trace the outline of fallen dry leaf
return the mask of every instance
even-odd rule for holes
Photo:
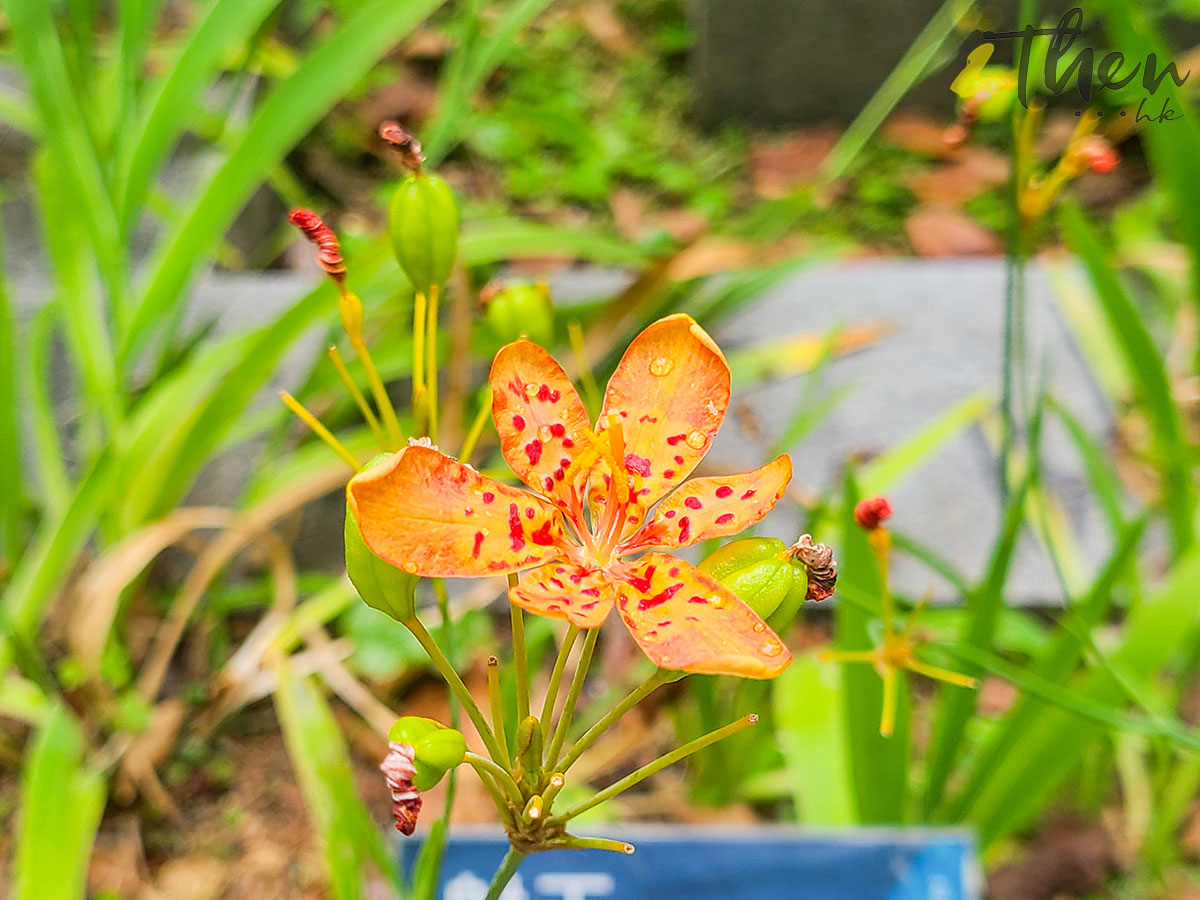
[[[926,115],[911,111],[901,111],[892,115],[881,128],[881,135],[890,143],[911,151],[941,158],[945,158],[955,155],[956,151],[945,139],[945,133],[949,123],[938,121]]]
[[[212,856],[195,855],[169,861],[163,865],[158,874],[155,888],[144,889],[138,900],[216,900],[222,896],[225,887],[227,864]]]
[[[634,191],[626,187],[622,187],[613,192],[609,202],[615,226],[619,234],[627,240],[634,241],[643,234],[646,223],[646,204],[644,199]]]
[[[681,251],[669,264],[667,274],[672,281],[683,281],[733,269],[743,268],[756,262],[756,247],[751,243],[728,238],[710,237],[703,239]]]
[[[1002,243],[994,233],[978,223],[962,212],[951,208],[930,206],[921,208],[909,216],[905,223],[905,232],[915,251],[921,256],[930,257],[985,255],[996,255],[1002,252]]]
[[[612,4],[606,0],[593,0],[582,7],[579,11],[579,20],[591,36],[605,49],[618,56],[628,56],[636,50],[636,45],[615,13]]]
[[[831,125],[803,132],[798,132],[756,143],[750,150],[751,177],[756,194],[765,199],[778,199],[786,196],[796,187],[814,180],[822,163],[840,136],[840,131]]]

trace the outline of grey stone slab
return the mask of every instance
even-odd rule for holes
[[[797,467],[796,484],[818,495],[834,492],[848,459],[875,455],[903,441],[948,409],[983,389],[1000,396],[1004,270],[1003,260],[978,259],[950,261],[880,260],[827,265],[805,271],[768,291],[753,308],[713,330],[727,352],[766,339],[854,323],[883,322],[895,330],[872,346],[832,361],[823,375],[829,391],[843,386],[850,392],[813,433],[790,450]],[[934,548],[973,580],[981,576],[996,535],[1000,513],[994,455],[979,429],[972,426],[888,492],[895,511],[894,527]],[[1094,434],[1103,435],[1111,421],[1104,402],[1055,307],[1049,278],[1037,265],[1028,272],[1029,354],[1036,370],[1044,370],[1048,388],[1067,405]],[[1109,549],[1106,528],[1092,502],[1080,462],[1065,434],[1050,420],[1043,440],[1045,479],[1067,513],[1086,570],[1094,570]],[[710,455],[714,467],[727,461],[750,466],[783,430],[789,411],[795,407],[802,375],[756,386],[742,395],[763,434],[752,442],[733,416],[719,436]],[[1007,591],[1009,601],[1028,604],[1056,604],[1060,594],[1049,559],[1032,539],[1024,539],[1019,548]],[[916,594],[934,588],[936,600],[950,599],[952,593],[920,563],[900,559],[895,572],[896,586]],[[788,538],[798,526],[798,517],[782,509],[765,522],[766,530]]]

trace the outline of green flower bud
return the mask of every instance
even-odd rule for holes
[[[400,266],[416,290],[428,295],[434,285],[443,285],[449,277],[457,255],[459,216],[453,193],[441,178],[418,171],[403,179],[391,201],[389,216],[389,232],[394,251]]]
[[[404,622],[415,617],[415,589],[418,578],[380,559],[368,548],[354,519],[351,510],[347,507],[344,529],[345,554],[347,575],[362,599],[367,605],[388,615],[400,622]]]
[[[797,579],[806,584],[806,576],[803,565],[798,564],[789,554],[787,546],[780,539],[755,537],[732,541],[712,553],[699,564],[700,569],[734,592],[764,620],[777,610]]]
[[[543,750],[543,738],[541,726],[537,717],[530,715],[518,723],[515,736],[515,747],[518,765],[517,779],[533,786],[541,770]]]
[[[485,287],[480,296],[486,321],[497,338],[502,342],[506,343],[525,337],[536,343],[545,346],[551,343],[553,338],[553,312],[548,287],[544,284],[519,284],[509,285],[499,282],[493,282]]]
[[[466,750],[465,740],[462,734],[432,719],[411,716],[399,718],[389,730],[389,741],[412,746],[415,753],[413,763],[416,769],[413,785],[419,791],[427,791],[439,782],[446,772],[462,763]]]
[[[978,78],[974,83],[975,115],[979,122],[997,122],[1009,115],[1017,95],[1017,77],[1014,71],[1005,67],[987,66],[982,69]]]

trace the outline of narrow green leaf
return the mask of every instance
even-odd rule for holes
[[[127,367],[137,358],[166,312],[172,309],[257,185],[313,125],[370,70],[380,56],[413,29],[439,4],[441,0],[410,0],[404,4],[389,0],[372,0],[320,44],[287,79],[273,89],[254,114],[239,143],[189,205],[187,215],[160,243],[151,266],[152,274],[124,338],[119,357]]]
[[[1162,491],[1170,528],[1172,548],[1176,556],[1194,540],[1193,512],[1196,504],[1189,451],[1162,357],[1106,254],[1098,236],[1077,202],[1066,202],[1062,207],[1060,222],[1069,245],[1082,259],[1094,284],[1099,305],[1134,377],[1134,388],[1151,424],[1162,481]]]
[[[908,807],[910,738],[910,700],[905,679],[900,675],[895,726],[892,736],[885,739],[880,733],[883,694],[882,681],[871,665],[850,662],[842,668],[841,716],[845,733],[846,757],[858,821],[864,823],[899,823],[905,820]],[[882,587],[877,561],[864,531],[853,522],[853,510],[860,496],[853,474],[847,474],[843,497],[842,540],[839,552],[839,587],[845,585],[867,597],[880,598]],[[872,615],[855,604],[840,601],[835,608],[836,635],[835,644],[839,651],[860,651],[872,649],[878,641],[871,634]]]
[[[99,774],[88,770],[83,761],[83,738],[69,714],[61,707],[56,707],[32,740],[23,769],[21,801],[14,866],[14,900],[81,900],[85,897],[87,866],[105,800],[104,780]]]

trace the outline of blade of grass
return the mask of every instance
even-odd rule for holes
[[[129,149],[119,164],[120,180],[119,210],[123,232],[128,233],[142,210],[149,190],[166,156],[182,134],[195,110],[205,89],[219,71],[230,51],[244,43],[278,4],[280,0],[216,0],[200,22],[190,33],[185,44],[160,79],[149,88],[147,108],[134,132],[136,140],[129,143]]]
[[[859,153],[890,112],[911,88],[926,76],[941,50],[975,6],[973,0],[946,0],[906,51],[895,67],[837,142],[823,161],[819,171],[820,183],[828,185],[844,175]]]
[[[991,650],[997,621],[1003,608],[1003,592],[1020,532],[1028,489],[1036,476],[1031,467],[1021,482],[1018,489],[1009,499],[1000,533],[994,546],[987,570],[981,583],[967,598],[966,619],[961,638],[963,644],[985,650]],[[962,751],[963,735],[975,708],[977,689],[965,689],[944,692],[938,702],[930,748],[927,757],[923,807],[926,817],[940,801],[954,766]],[[968,670],[962,673],[968,675],[976,674]]]
[[[0,494],[0,556],[6,569],[14,566],[22,545],[22,509],[26,484],[21,475],[21,449],[17,424],[20,414],[17,402],[17,350],[14,311],[10,298],[4,259],[4,234],[0,228],[0,411],[0,467],[0,484],[8,486]]]
[[[14,861],[14,900],[81,900],[85,897],[88,862],[105,801],[104,781],[100,775],[88,770],[83,760],[84,743],[78,727],[62,707],[56,706],[31,742],[22,773],[21,805]]]
[[[1193,511],[1196,505],[1190,454],[1162,358],[1146,326],[1107,258],[1099,237],[1076,202],[1067,202],[1062,206],[1059,221],[1068,245],[1079,255],[1091,276],[1100,308],[1132,372],[1134,390],[1151,424],[1162,482],[1162,493],[1168,519],[1173,553],[1178,555],[1194,541]]]
[[[910,704],[906,680],[899,680],[894,729],[890,738],[880,735],[880,714],[885,700],[881,678],[870,665],[850,664],[842,667],[841,715],[845,736],[846,760],[858,822],[863,823],[899,823],[905,821],[908,807],[910,741]],[[869,545],[866,533],[853,521],[853,509],[861,495],[853,474],[848,472],[844,486],[841,545],[839,549],[839,581],[866,596],[879,599],[882,587],[876,556]],[[836,635],[835,642],[838,651],[866,651],[875,646],[869,627],[875,616],[855,604],[841,602],[835,608]]]
[[[353,768],[339,728],[324,699],[310,679],[298,677],[286,662],[280,661],[276,668],[278,686],[274,698],[287,749],[315,829],[321,838],[330,875],[332,895],[338,900],[358,900],[364,896],[363,881],[367,862],[374,863],[398,892],[401,888],[400,877],[383,836],[364,805],[355,785]]]
[[[118,352],[123,366],[129,367],[143,350],[164,313],[173,307],[225,231],[265,175],[316,122],[371,69],[380,55],[413,30],[442,0],[411,0],[405,4],[387,0],[372,0],[317,46],[285,81],[276,86],[257,109],[238,144],[188,206],[188,214],[159,244],[151,265],[152,273]]]

